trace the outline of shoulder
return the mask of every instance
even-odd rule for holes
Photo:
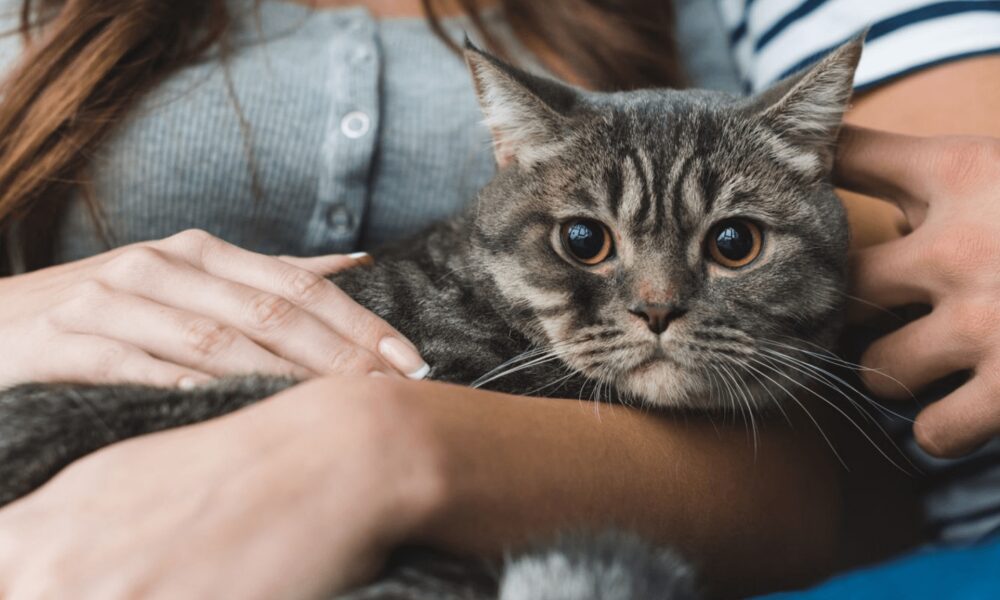
[[[921,69],[954,60],[1000,52],[1000,0],[949,1],[911,0],[757,0],[718,0],[732,47],[747,91],[759,90],[808,65],[859,32],[868,29],[865,53],[857,71],[855,86],[859,89],[869,88]]]

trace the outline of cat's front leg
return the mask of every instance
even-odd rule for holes
[[[252,376],[226,379],[192,390],[126,385],[38,384],[22,385],[0,392],[0,507],[34,490],[76,459],[120,440],[207,420],[236,410],[294,385],[294,379]]]

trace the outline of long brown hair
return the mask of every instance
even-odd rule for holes
[[[20,31],[27,49],[0,88],[0,236],[15,224],[32,234],[19,236],[27,245],[25,262],[30,269],[44,265],[48,238],[63,200],[84,187],[88,158],[142,95],[175,70],[200,57],[206,50],[224,43],[230,19],[226,0],[23,0]],[[682,81],[673,42],[673,17],[669,2],[662,0],[502,0],[499,6],[521,41],[552,61],[556,72],[571,73],[578,82],[595,89],[613,90],[658,86],[678,86]],[[456,0],[489,44],[500,52],[481,19],[478,0]],[[421,0],[431,27],[446,41],[440,26],[435,0]]]

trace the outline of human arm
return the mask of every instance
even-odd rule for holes
[[[105,586],[150,589],[166,597],[218,597],[220,589],[237,586],[229,596],[255,585],[269,593],[294,580],[304,588],[260,597],[308,597],[371,575],[388,548],[404,542],[423,542],[455,551],[499,555],[504,549],[572,527],[626,526],[657,542],[675,545],[698,564],[712,590],[733,596],[809,579],[829,569],[837,540],[839,498],[834,463],[812,435],[797,433],[777,422],[766,424],[756,454],[744,426],[655,416],[630,409],[569,400],[523,398],[433,383],[367,378],[319,379],[220,420],[118,444],[79,461],[38,491],[0,512],[0,580],[8,585],[6,597],[23,599],[9,585],[41,585],[54,594],[72,588],[74,597],[110,597]]]

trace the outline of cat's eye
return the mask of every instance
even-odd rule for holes
[[[711,258],[720,265],[730,269],[735,269],[743,267],[754,261],[760,254],[763,244],[763,236],[759,226],[747,219],[726,219],[714,226],[710,232],[707,240],[708,252]]]
[[[562,224],[560,231],[560,238],[567,253],[578,262],[588,266],[594,266],[606,260],[612,255],[613,247],[611,233],[605,225],[593,219],[574,219]]]

